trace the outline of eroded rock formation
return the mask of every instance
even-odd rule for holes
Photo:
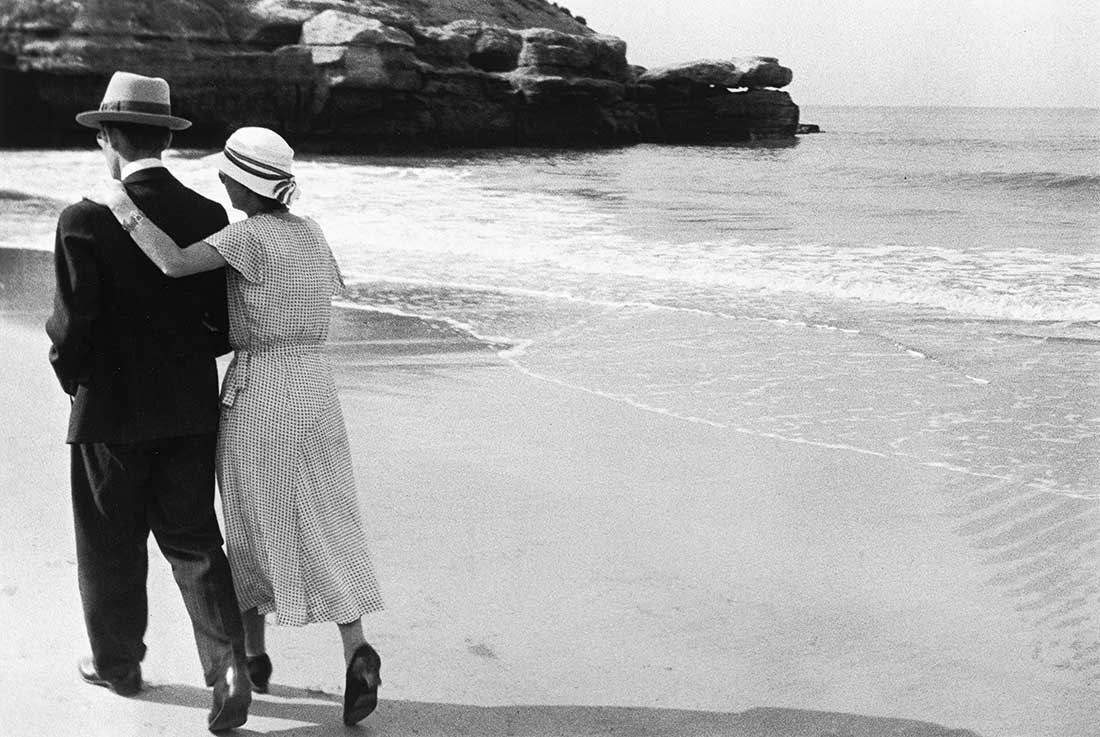
[[[109,75],[119,69],[168,78],[172,84],[175,111],[196,122],[186,139],[193,145],[218,142],[241,124],[276,127],[297,143],[323,149],[359,151],[426,146],[529,146],[616,145],[643,141],[732,141],[795,135],[799,110],[779,88],[791,82],[791,71],[764,57],[684,64],[649,71],[628,65],[624,40],[593,31],[562,7],[536,0],[0,0],[0,145],[59,144],[88,138],[72,119],[77,111],[96,108]]]
[[[703,60],[647,70],[639,75],[638,82],[654,87],[657,106],[658,137],[669,142],[716,142],[762,138],[781,138],[794,135],[799,125],[799,110],[787,93],[777,89],[790,83],[793,71],[778,64],[778,60],[771,57],[747,57],[728,60]]]

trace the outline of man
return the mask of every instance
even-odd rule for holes
[[[142,253],[106,207],[84,200],[65,209],[59,218],[55,244],[56,289],[53,312],[45,326],[52,341],[50,360],[62,387],[73,398],[67,440],[71,447],[71,478],[79,583],[92,656],[81,661],[78,672],[85,681],[125,696],[139,692],[147,615],[147,541],[150,530],[171,566],[190,616],[207,686],[214,686],[208,729],[219,731],[243,725],[251,701],[240,616],[214,508],[214,466],[218,412],[216,356],[228,351],[224,275],[222,270],[177,280],[164,276]],[[179,243],[197,242],[227,224],[224,208],[183,186],[164,166],[161,157],[175,131],[191,126],[187,120],[172,115],[167,81],[118,71],[110,80],[99,110],[77,114],[77,123],[94,128],[112,178],[119,179],[143,212]]]

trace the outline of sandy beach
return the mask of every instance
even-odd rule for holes
[[[339,310],[331,348],[352,443],[365,517],[388,610],[364,623],[384,662],[380,707],[357,731],[377,735],[662,735],[1087,737],[1098,733],[1100,698],[1086,668],[1066,667],[1034,655],[1046,634],[1026,607],[1060,597],[1057,569],[1096,560],[1097,501],[1049,497],[892,459],[722,431],[568,389],[518,372],[493,349],[441,324],[367,311]],[[49,370],[44,330],[49,265],[43,254],[8,254],[3,262],[0,324],[3,430],[0,484],[8,504],[0,522],[0,735],[201,735],[208,703],[183,605],[160,552],[151,547],[149,653],[143,667],[147,690],[128,700],[80,683],[74,663],[87,649],[76,586],[64,427],[68,403]],[[268,641],[275,668],[271,695],[257,697],[244,734],[345,735],[338,711],[343,678],[336,628],[271,629]]]

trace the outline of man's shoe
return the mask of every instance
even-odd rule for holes
[[[126,697],[136,695],[142,688],[142,678],[140,666],[135,665],[123,676],[118,679],[102,677],[95,668],[93,657],[83,657],[78,662],[78,671],[84,683],[107,688],[118,695]]]
[[[251,703],[251,686],[247,673],[247,666],[243,663],[228,666],[225,673],[215,682],[213,689],[213,703],[208,719],[208,729],[215,733],[241,727],[247,720],[249,707]]]

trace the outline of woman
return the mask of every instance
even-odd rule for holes
[[[182,249],[136,208],[119,182],[102,198],[142,250],[167,276],[178,277],[226,266],[231,343],[236,352],[222,386],[217,466],[226,527],[226,547],[243,616],[250,675],[255,691],[266,692],[272,668],[264,640],[265,614],[274,613],[278,624],[298,626],[313,622],[336,621],[343,643],[346,667],[344,722],[354,725],[376,708],[381,659],[363,637],[361,615],[383,609],[378,587],[366,549],[344,421],[323,347],[328,332],[332,295],[343,285],[323,233],[314,221],[291,214],[288,208],[298,193],[292,172],[293,150],[278,134],[265,128],[246,127],[233,133],[216,164],[232,205],[249,217]]]

